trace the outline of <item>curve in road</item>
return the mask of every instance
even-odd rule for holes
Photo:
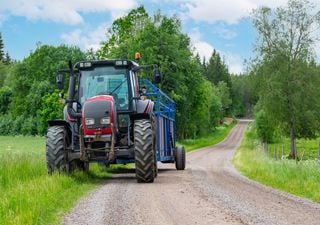
[[[64,217],[63,224],[155,224],[163,225],[178,224],[217,224],[221,225],[228,224],[291,224],[307,225],[320,224],[320,204],[284,193],[251,181],[237,172],[231,162],[234,153],[240,144],[248,121],[240,121],[224,141],[217,145],[192,152],[187,155],[187,167],[185,171],[176,171],[173,164],[159,164],[159,175],[153,184],[137,184],[135,177],[134,170],[129,170],[125,173],[117,174],[104,185],[79,201],[74,209]]]

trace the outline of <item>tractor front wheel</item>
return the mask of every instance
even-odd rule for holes
[[[143,119],[135,121],[134,130],[134,134],[135,156],[136,174],[136,178],[139,183],[153,183],[155,176],[155,165],[154,160],[155,162],[154,149],[154,139],[153,135],[154,133],[152,129],[152,124],[150,120]]]
[[[185,150],[183,146],[178,146],[176,149],[175,155],[176,153],[175,160],[175,165],[177,170],[183,170],[185,169],[186,159],[186,155]]]
[[[66,134],[67,136],[66,131],[64,127],[62,126],[53,126],[48,129],[46,143],[46,157],[48,174],[50,174],[50,175],[54,172],[70,172],[70,166],[67,159],[66,145],[67,143]]]

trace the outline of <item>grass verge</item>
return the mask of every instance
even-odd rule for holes
[[[99,166],[95,164],[91,165],[90,173],[86,174],[79,171],[70,176],[56,174],[52,176],[48,176],[46,170],[45,147],[45,139],[40,137],[36,138],[26,137],[0,137],[0,191],[1,195],[0,208],[0,224],[59,224],[59,219],[63,214],[73,207],[77,199],[86,194],[95,187],[104,182],[106,178],[110,177],[112,173],[122,167],[115,166],[108,169]]]
[[[0,191],[1,195],[0,208],[0,224],[58,224],[60,219],[66,212],[72,208],[78,199],[103,182],[118,170],[124,168],[124,166],[113,166],[107,169],[94,164],[90,166],[90,173],[88,174],[78,171],[70,176],[55,174],[52,176],[47,176],[45,153],[45,139],[42,137],[26,137],[20,136],[14,137],[0,136]],[[184,145],[188,151],[215,144],[223,140],[228,134],[235,124],[229,124],[231,125],[219,127],[210,135],[194,140],[185,140],[180,143]]]
[[[210,134],[206,136],[195,139],[188,139],[181,141],[180,141],[176,144],[181,145],[183,145],[185,148],[187,152],[204,147],[214,145],[224,140],[224,138],[228,135],[230,131],[236,124],[237,123],[231,123],[231,124],[218,127]]]
[[[320,166],[318,161],[314,160],[299,161],[297,164],[294,160],[276,160],[269,157],[266,154],[253,138],[249,127],[246,132],[246,134],[240,147],[235,154],[233,161],[237,169],[246,176],[261,183],[286,192],[302,197],[308,198],[316,202],[320,202]]]

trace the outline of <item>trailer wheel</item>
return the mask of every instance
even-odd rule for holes
[[[154,152],[153,133],[151,121],[144,119],[135,121],[134,130],[134,136],[135,154],[136,174],[136,178],[139,183],[153,183],[155,176]]]
[[[71,170],[71,166],[68,162],[67,160],[67,156],[65,147],[67,143],[66,136],[66,132],[64,127],[62,126],[53,126],[48,129],[46,141],[46,158],[48,174],[50,174],[50,175],[54,172],[70,172]]]
[[[177,170],[183,170],[185,169],[186,159],[186,155],[185,150],[183,146],[179,146],[176,148],[175,165]]]

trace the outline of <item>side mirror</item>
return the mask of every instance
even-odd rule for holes
[[[161,74],[159,69],[158,68],[154,70],[154,83],[158,84],[161,83]]]
[[[58,89],[61,90],[64,88],[64,74],[60,73],[58,73],[56,77],[56,84]]]

